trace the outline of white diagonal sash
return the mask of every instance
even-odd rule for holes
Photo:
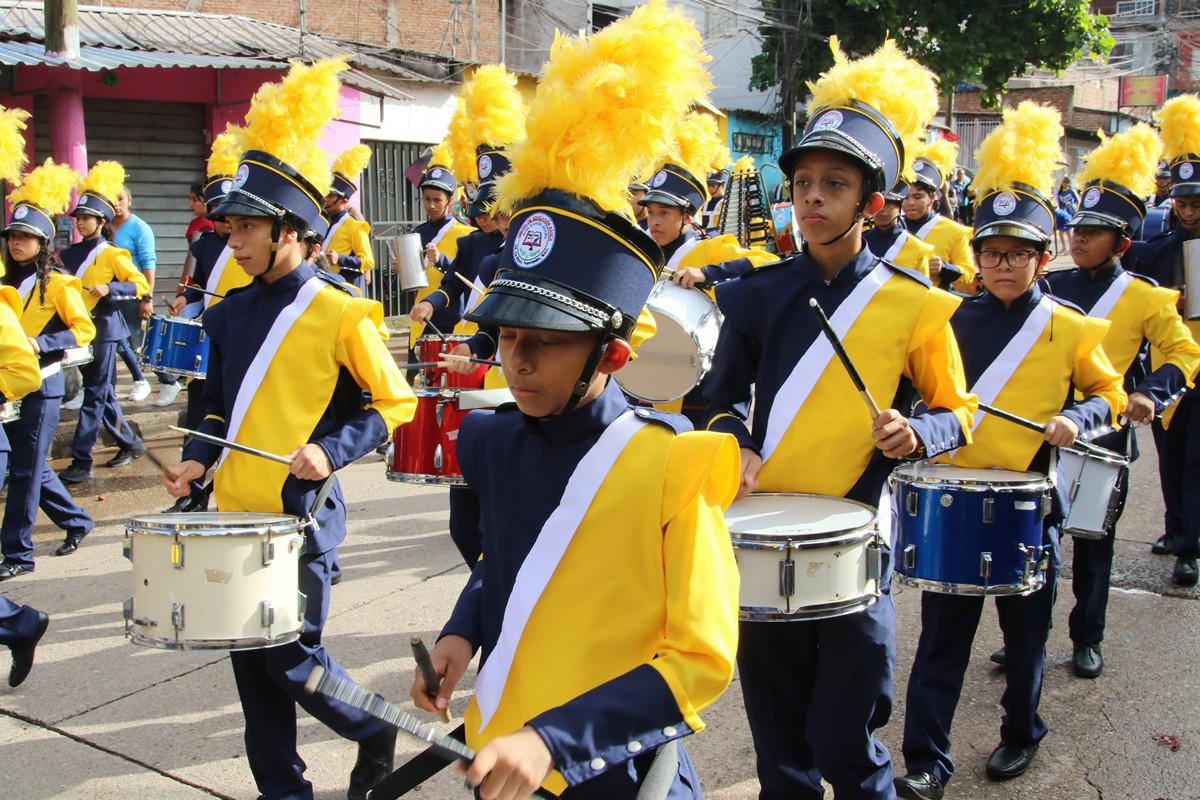
[[[885,261],[896,263],[895,259],[898,257],[904,245],[911,234],[906,230],[901,228],[900,234],[882,257]]]
[[[248,408],[270,365],[287,334],[325,284],[319,277],[313,276],[302,285],[294,300],[280,312],[250,364],[240,384],[228,422],[225,438],[231,441],[236,441]],[[218,466],[223,463],[229,451],[223,449]]]
[[[762,451],[763,462],[768,461],[833,357],[834,351],[827,337],[819,329],[815,338],[780,388],[772,404]],[[830,319],[830,324],[842,340],[870,301],[893,273],[885,264],[880,263],[864,278],[839,305]]]
[[[26,307],[28,306],[29,299],[37,279],[37,273],[36,271],[21,282],[17,289],[22,305]]]
[[[447,221],[431,239],[429,243],[437,247],[443,239],[455,225],[457,221],[453,216],[450,216]]]
[[[916,237],[924,241],[928,235],[932,232],[941,219],[940,215],[935,213],[932,218],[932,219],[920,227],[916,233]]]
[[[325,236],[324,241],[328,243],[332,243],[336,233],[347,219],[350,218],[350,214],[347,212],[332,225]]]
[[[207,292],[217,293],[221,278],[229,263],[233,258],[233,251],[227,244],[220,253],[209,275],[204,288]],[[210,294],[204,297],[205,308],[209,307],[220,299]]]
[[[664,278],[672,274],[678,270],[682,261],[703,239],[695,237],[683,242],[668,261],[662,275]]]
[[[552,577],[601,485],[625,447],[645,422],[628,409],[609,425],[577,465],[566,486],[560,503],[547,519],[519,570],[504,610],[502,626],[497,642],[477,676],[475,684],[475,694],[481,717],[480,732],[486,727],[499,706],[503,690],[525,627],[538,601]]]
[[[1130,273],[1126,272],[1118,276],[1087,313],[1090,317],[1107,318],[1126,289],[1135,280]]]
[[[96,260],[99,254],[112,245],[108,241],[101,240],[84,259],[74,273],[76,277],[82,280],[83,276]]]
[[[468,311],[473,310],[481,299],[486,289],[478,275],[473,282],[473,287],[467,301],[466,308]]]

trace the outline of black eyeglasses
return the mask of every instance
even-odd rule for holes
[[[1016,250],[1005,252],[993,250],[984,250],[977,253],[977,263],[981,269],[997,269],[1005,262],[1010,269],[1022,269],[1026,267],[1040,254],[1036,251],[1030,250]]]

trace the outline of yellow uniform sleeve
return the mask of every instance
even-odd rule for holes
[[[954,282],[953,287],[959,291],[969,294],[975,294],[976,277],[978,272],[970,242],[971,238],[971,229],[964,226],[959,226],[962,230],[962,235],[955,238],[950,253],[950,262],[961,269],[963,273],[959,279]]]
[[[365,221],[361,221],[356,225],[353,235],[353,246],[354,254],[360,258],[360,270],[363,274],[375,268],[375,263],[370,236],[370,225]]]
[[[347,369],[358,385],[370,394],[371,401],[368,407],[378,412],[385,422],[389,435],[397,426],[412,420],[418,402],[380,336],[379,327],[382,323],[382,307],[376,301],[353,299],[343,314],[334,358],[339,365]]]
[[[82,282],[77,278],[72,277],[59,283],[59,287],[51,299],[56,313],[67,326],[74,337],[77,346],[81,347],[94,340],[96,333],[95,325],[88,311],[82,295]]]
[[[16,291],[6,291],[0,297],[0,397],[5,401],[19,399],[39,389],[42,381],[38,360],[13,307],[13,301],[16,297]]]
[[[961,299],[939,289],[932,289],[927,292],[924,306],[911,335],[904,374],[912,383],[930,410],[944,409],[952,412],[960,426],[964,444],[970,444],[972,421],[978,407],[978,398],[968,390],[959,346],[949,323],[950,318],[961,303]],[[924,442],[928,451],[939,450],[932,442]]]
[[[1154,291],[1154,301],[1147,305],[1147,314],[1143,327],[1145,337],[1159,354],[1155,367],[1171,363],[1182,372],[1189,388],[1193,386],[1200,364],[1200,347],[1193,338],[1177,309],[1179,292],[1171,289],[1156,287]]]
[[[1112,423],[1116,426],[1118,416],[1125,410],[1128,398],[1123,388],[1123,377],[1116,371],[1101,344],[1110,326],[1109,320],[1089,317],[1083,319],[1083,328],[1076,351],[1072,375],[1072,383],[1085,398],[1102,397],[1109,407]]]
[[[128,251],[118,248],[111,248],[109,258],[115,281],[133,283],[137,288],[137,297],[144,297],[150,294],[151,288],[143,273],[135,265]]]

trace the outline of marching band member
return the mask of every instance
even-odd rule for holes
[[[58,423],[65,382],[60,363],[66,349],[84,346],[95,338],[96,328],[86,307],[79,278],[55,270],[51,248],[55,234],[54,215],[66,212],[79,177],[71,168],[48,161],[29,173],[10,197],[14,209],[4,232],[5,284],[18,293],[21,326],[36,350],[42,374],[41,385],[23,399],[20,418],[5,425],[13,450],[8,496],[0,529],[4,561],[0,566],[0,580],[34,570],[33,532],[39,506],[66,537],[55,553],[66,556],[76,551],[81,540],[95,527],[92,517],[79,506],[46,461]]]
[[[477,649],[483,658],[465,719],[467,743],[478,751],[466,778],[485,800],[523,798],[540,785],[563,798],[633,799],[655,762],[668,778],[671,798],[701,797],[700,783],[685,750],[672,742],[704,727],[698,713],[720,695],[732,677],[736,635],[737,573],[721,512],[737,489],[736,445],[728,437],[688,432],[683,418],[630,408],[610,376],[627,361],[635,322],[661,269],[662,255],[624,209],[631,160],[649,161],[706,82],[698,31],[681,13],[654,1],[589,38],[558,39],[530,110],[528,138],[511,149],[514,171],[500,182],[501,202],[514,201],[513,237],[504,249],[501,271],[470,318],[499,327],[501,353],[517,403],[467,417],[458,442],[465,476],[480,505],[484,550],[431,657],[443,677],[437,697],[429,697],[419,674],[410,693],[420,708],[443,709]],[[651,85],[645,79],[646,60],[672,74],[673,82]]]
[[[364,296],[371,281],[371,271],[375,265],[370,236],[371,227],[369,223],[354,216],[349,209],[349,201],[359,188],[355,182],[366,167],[372,154],[368,145],[359,144],[350,148],[338,156],[333,163],[333,176],[330,191],[324,200],[324,210],[330,222],[329,232],[324,236],[323,249],[334,273],[340,274],[345,281],[357,287]]]
[[[883,261],[862,245],[862,220],[883,205],[882,191],[896,183],[905,162],[904,152],[919,141],[938,104],[935,79],[929,71],[905,57],[890,39],[871,56],[849,62],[834,38],[834,66],[812,85],[809,123],[798,145],[779,159],[788,180],[805,249],[777,266],[760,268],[717,288],[717,301],[725,316],[705,390],[710,402],[710,430],[733,433],[742,448],[742,492],[806,492],[853,499],[877,506],[895,459],[916,455],[933,456],[967,443],[974,398],[965,392],[958,347],[946,324],[960,300],[930,286],[924,277]],[[822,778],[831,784],[837,797],[894,798],[892,766],[887,749],[873,734],[891,716],[896,611],[890,593],[890,552],[886,547],[881,598],[866,610],[833,618],[783,623],[741,622],[738,661],[744,701],[757,755],[761,799],[823,798]],[[816,298],[841,332],[872,395],[889,406],[875,418],[866,415],[844,368],[835,361],[808,304]],[[931,410],[907,419],[898,409],[910,408],[915,389]],[[753,417],[748,421],[737,407],[750,401],[753,390]]]
[[[904,195],[894,187],[884,194],[884,203],[872,218],[872,227],[863,233],[864,242],[870,250],[884,260],[918,273],[927,278],[931,277],[930,263],[935,247],[910,233],[899,219]],[[908,187],[902,180],[898,187]]]
[[[634,180],[630,181],[628,188],[631,199],[630,204],[635,220],[641,228],[646,229],[647,223],[647,208],[639,202],[649,190],[649,186],[641,180]]]
[[[707,173],[707,192],[708,198],[703,207],[700,218],[701,228],[706,234],[713,235],[717,233],[717,228],[722,211],[725,192],[725,187],[729,177],[729,172],[723,168]]]
[[[85,291],[84,300],[95,322],[96,334],[93,343],[93,361],[81,367],[84,397],[72,446],[72,463],[58,475],[65,484],[79,483],[91,479],[93,461],[92,452],[102,424],[117,443],[120,451],[104,466],[115,467],[129,464],[142,453],[143,444],[125,420],[111,379],[117,343],[130,334],[119,304],[149,299],[151,290],[149,284],[133,262],[128,251],[111,244],[110,222],[115,212],[114,200],[124,192],[125,169],[116,161],[99,161],[87,172],[77,206],[70,213],[83,240],[61,251],[60,257],[66,270],[80,280]]]
[[[954,164],[957,148],[945,139],[919,146],[913,166],[914,175],[900,191],[904,197],[902,205],[905,226],[912,235],[934,246],[934,253],[930,258],[930,272],[937,284],[967,294],[974,294],[977,273],[970,244],[972,229],[938,213],[936,209],[943,184]]]
[[[315,516],[300,563],[300,591],[308,598],[299,642],[230,654],[245,719],[245,742],[250,768],[263,798],[313,798],[304,763],[296,751],[296,703],[343,737],[358,742],[359,758],[350,776],[348,798],[358,800],[391,769],[396,731],[373,717],[325,697],[305,694],[302,686],[316,663],[338,677],[346,674],[320,642],[340,543],[346,534],[345,501],[336,480],[322,507],[312,508],[321,481],[382,443],[394,427],[412,418],[415,401],[381,338],[382,309],[378,303],[361,298],[348,284],[305,261],[310,229],[325,230],[320,210],[331,179],[327,155],[316,145],[322,128],[335,114],[343,60],[331,59],[307,66],[295,62],[281,84],[264,84],[253,97],[243,138],[245,151],[228,194],[211,214],[225,219],[232,230],[229,243],[239,264],[254,280],[205,312],[203,324],[211,342],[205,393],[204,432],[261,449],[291,454],[289,467],[193,440],[184,445],[184,459],[162,481],[173,495],[182,496],[215,464],[214,495],[219,510],[284,513],[302,517]]]
[[[1102,346],[1117,370],[1123,374],[1129,403],[1124,415],[1136,424],[1151,424],[1192,385],[1200,362],[1200,349],[1177,311],[1179,292],[1158,287],[1151,279],[1125,272],[1120,262],[1146,214],[1142,197],[1148,194],[1162,145],[1155,130],[1142,123],[1107,140],[1101,135],[1101,144],[1086,157],[1086,165],[1078,180],[1083,189],[1080,208],[1070,222],[1070,253],[1077,269],[1052,273],[1047,278],[1052,293],[1111,323]],[[1076,603],[1070,615],[1070,635],[1074,644],[1073,669],[1079,677],[1096,678],[1104,667],[1100,646],[1103,636],[1116,529],[1128,493],[1129,469],[1123,468],[1118,482],[1115,512],[1104,540],[1074,539],[1072,585]],[[1098,440],[1094,443],[1136,458],[1137,450],[1132,425]],[[1147,343],[1165,358],[1152,372],[1144,364],[1143,353]]]
[[[1055,225],[1053,209],[1045,194],[1052,190],[1052,175],[1062,157],[1059,141],[1064,133],[1057,110],[1027,102],[1003,112],[1003,123],[984,140],[976,154],[980,167],[974,182],[980,198],[975,218],[974,259],[982,269],[985,293],[965,301],[949,321],[961,346],[967,378],[979,400],[1035,421],[1049,420],[1042,435],[977,412],[973,422],[973,442],[941,459],[956,466],[1046,472],[1050,467],[1050,447],[1068,447],[1083,433],[1112,425],[1126,404],[1120,378],[1100,345],[1110,325],[1051,299],[1036,286],[1050,257],[1049,248]],[[895,780],[900,797],[937,800],[954,772],[949,734],[985,597],[924,591],[922,595],[922,630],[907,690],[903,747],[908,774]],[[1044,662],[1059,563],[1057,532],[1048,516],[1043,535],[1052,549],[1043,586],[1029,595],[1005,595],[996,598],[1007,656],[1000,742],[987,761],[987,776],[994,781],[1021,776],[1030,766],[1048,729],[1038,713]],[[1071,395],[1076,389],[1084,398],[1076,402]]]
[[[1148,197],[1147,205],[1154,208],[1170,206],[1170,192],[1172,180],[1172,173],[1169,165],[1165,161],[1160,163],[1155,175],[1154,193]]]
[[[1188,94],[1169,99],[1158,113],[1165,158],[1169,161],[1172,177],[1170,196],[1177,227],[1148,241],[1133,244],[1125,261],[1131,270],[1156,280],[1162,286],[1179,290],[1186,296],[1189,290],[1184,257],[1185,243],[1200,237],[1200,97]],[[1152,552],[1177,556],[1172,578],[1177,585],[1192,586],[1198,582],[1197,558],[1200,554],[1200,494],[1193,489],[1200,481],[1200,390],[1190,389],[1176,405],[1161,416],[1153,428],[1159,456],[1160,481],[1166,510],[1164,535],[1155,543]],[[1194,338],[1200,340],[1200,320],[1188,319],[1186,323]],[[1161,357],[1152,351],[1152,366],[1161,363]],[[1200,290],[1192,285],[1192,294]]]

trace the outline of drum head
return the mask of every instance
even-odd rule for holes
[[[908,482],[920,482],[962,484],[1025,484],[1046,482],[1046,476],[1032,472],[1025,472],[1001,469],[967,468],[944,464],[933,464],[918,462],[899,466],[895,471],[896,476]]]
[[[794,538],[817,537],[861,529],[875,521],[877,512],[869,506],[847,499],[807,494],[752,494],[733,504],[725,513],[728,529],[735,538],[745,535],[760,538]]]
[[[161,534],[200,535],[235,535],[239,533],[256,534],[269,528],[280,532],[300,530],[304,525],[297,517],[289,515],[247,512],[199,512],[186,514],[172,513],[151,514],[132,518],[126,525],[128,531]]]
[[[667,402],[682,397],[696,385],[702,376],[698,362],[700,354],[697,342],[679,321],[659,310],[654,313],[657,329],[655,335],[637,349],[637,358],[629,361],[615,376],[619,385],[632,396],[647,402]]]

